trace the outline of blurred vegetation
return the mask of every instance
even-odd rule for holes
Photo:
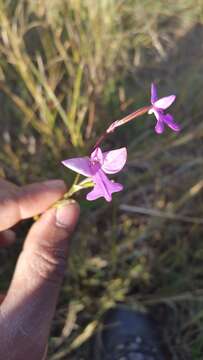
[[[163,330],[165,341],[173,359],[202,359],[203,351],[203,242],[203,203],[202,198],[203,178],[202,171],[203,157],[202,86],[203,58],[203,0],[168,1],[134,0],[2,0],[0,7],[0,104],[1,108],[0,133],[0,174],[19,184],[50,178],[60,177],[70,184],[74,175],[60,165],[61,159],[86,153],[100,133],[110,122],[140,107],[149,103],[149,87],[152,80],[158,82],[160,94],[178,93],[177,101],[173,110],[177,121],[184,127],[179,136],[167,131],[160,137],[153,132],[154,119],[146,115],[120,130],[106,142],[106,147],[125,145],[129,148],[129,160],[125,171],[120,176],[126,191],[115,195],[111,205],[101,200],[94,203],[85,202],[83,194],[79,199],[82,209],[81,221],[72,245],[68,269],[50,339],[50,360],[87,358],[87,340],[96,330],[104,310],[118,302],[146,305],[154,311]],[[18,243],[15,248],[1,251],[1,265],[2,289],[8,285],[14,262],[20,250]]]

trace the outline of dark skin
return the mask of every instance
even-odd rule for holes
[[[11,228],[20,221],[34,216],[38,214],[42,214],[40,218],[31,227],[25,240],[23,248],[18,260],[8,292],[0,295],[0,359],[15,360],[29,359],[30,360],[39,360],[46,359],[47,343],[53,317],[63,277],[66,267],[66,262],[68,254],[68,240],[77,222],[79,214],[79,205],[74,202],[66,203],[61,209],[51,208],[51,205],[61,198],[67,190],[65,184],[60,180],[55,180],[19,187],[11,183],[4,180],[0,180],[0,246],[4,246],[11,245],[15,240],[15,235]]]

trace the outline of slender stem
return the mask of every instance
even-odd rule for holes
[[[95,149],[108,137],[109,133],[110,132],[105,131],[98,139],[95,144],[93,148],[93,151]]]
[[[113,126],[114,129],[119,126],[123,125],[137,117],[138,117],[149,111],[149,109],[152,107],[150,106],[146,106],[137,110],[121,119],[114,122],[112,124],[107,130],[107,132],[111,132],[111,127]]]
[[[119,120],[114,121],[107,129],[98,139],[95,144],[93,148],[93,150],[99,146],[108,136],[111,132],[112,134],[116,128],[127,123],[128,122],[142,115],[147,112],[148,112],[151,107],[152,106],[146,106],[137,110],[130,114]]]
[[[69,190],[67,190],[69,191],[65,193],[63,197],[64,199],[68,199],[70,196],[71,193],[72,195],[72,191],[74,188],[76,184],[77,186],[80,176],[79,172],[75,177],[74,181]]]

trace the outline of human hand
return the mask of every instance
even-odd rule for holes
[[[66,267],[66,262],[68,251],[68,239],[74,228],[79,215],[79,207],[77,203],[71,202],[58,209],[54,208],[49,208],[52,204],[61,198],[66,191],[65,184],[60,180],[55,180],[19,187],[4,180],[0,180],[0,245],[6,245],[14,241],[14,233],[10,228],[21,220],[32,217],[38,214],[42,214],[38,221],[33,224],[27,236],[21,253],[19,257],[10,287],[5,297],[0,296],[0,301],[2,301],[0,308],[0,359],[9,360],[41,360],[46,358],[46,352],[47,342],[63,275]]]

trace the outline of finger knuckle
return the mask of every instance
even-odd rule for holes
[[[63,276],[65,272],[67,260],[63,250],[61,249],[50,247],[43,248],[42,249],[38,249],[34,251],[30,265],[35,273],[42,278],[50,282],[57,283]]]

